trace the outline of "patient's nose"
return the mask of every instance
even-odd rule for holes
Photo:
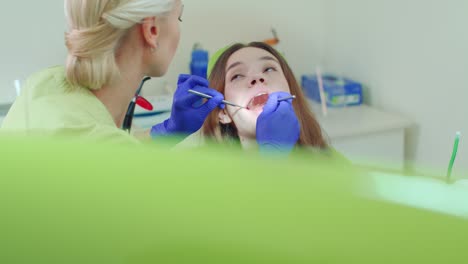
[[[265,79],[263,78],[254,78],[251,82],[251,84],[250,82],[251,87],[257,84],[261,83],[265,83]]]

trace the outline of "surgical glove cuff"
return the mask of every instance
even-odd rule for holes
[[[266,143],[259,143],[259,152],[261,155],[265,155],[272,156],[272,155],[279,156],[288,156],[292,151],[294,147],[294,145],[288,144],[277,144],[269,142],[264,142]]]
[[[168,119],[163,122],[152,127],[150,133],[150,134],[153,139],[160,136],[167,136],[172,134],[176,132],[172,123],[170,119]]]

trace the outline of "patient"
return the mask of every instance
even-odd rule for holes
[[[203,135],[214,139],[218,142],[239,144],[245,149],[257,148],[264,149],[278,149],[288,152],[299,146],[320,149],[329,149],[323,136],[321,128],[311,111],[302,91],[285,59],[274,49],[269,45],[259,42],[253,42],[249,44],[235,44],[226,49],[219,57],[214,65],[209,77],[211,87],[222,93],[228,101],[248,108],[243,108],[227,105],[223,110],[217,109],[209,115],[202,128]],[[283,101],[279,100],[290,96],[295,94],[296,98]]]

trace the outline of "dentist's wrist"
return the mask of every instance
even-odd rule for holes
[[[163,122],[153,126],[150,131],[150,137],[154,139],[161,136],[167,136],[172,134],[172,130],[171,132],[169,128],[168,130],[169,120],[170,119],[168,119]]]

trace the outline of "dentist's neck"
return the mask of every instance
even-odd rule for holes
[[[136,90],[137,90],[142,78],[144,77],[143,73],[142,62],[136,58],[142,57],[136,51],[132,53],[121,53],[116,56],[116,61],[120,71],[120,76],[110,84],[106,85],[99,90],[93,92],[98,99],[104,104],[113,118],[117,127],[121,127],[129,104],[135,95]]]

